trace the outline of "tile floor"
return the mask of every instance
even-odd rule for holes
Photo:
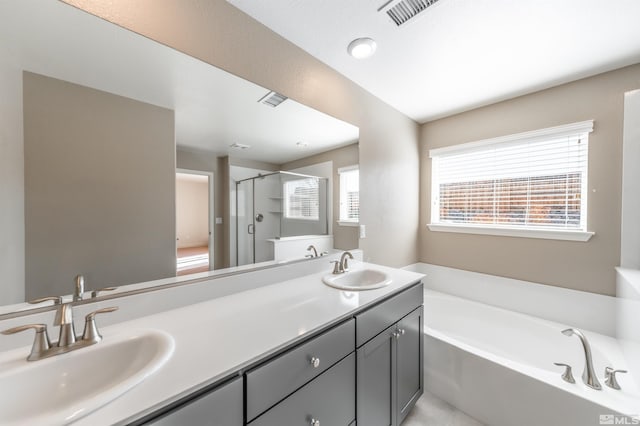
[[[402,426],[483,426],[483,424],[436,397],[432,394],[426,392],[418,401],[416,405],[410,414],[403,423]]]

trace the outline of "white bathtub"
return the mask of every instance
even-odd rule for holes
[[[584,426],[601,424],[600,415],[613,414],[640,415],[640,393],[631,375],[619,374],[620,392],[605,386],[603,376],[606,365],[627,370],[617,339],[583,330],[591,345],[595,369],[604,389],[598,392],[582,384],[581,376],[584,365],[584,354],[578,338],[563,336],[560,331],[570,326],[557,323],[430,290],[425,290],[425,383],[427,390],[482,422],[494,426],[538,426],[567,425]],[[568,363],[573,366],[576,383],[571,385],[561,379],[562,368],[555,366],[554,362]],[[618,424],[640,424],[640,420],[629,418]]]

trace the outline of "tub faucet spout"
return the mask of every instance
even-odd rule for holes
[[[307,255],[309,257],[314,258],[319,256],[318,253],[318,252],[314,245],[309,245],[306,250],[309,251],[313,251],[313,254]]]
[[[582,344],[584,350],[585,356],[585,367],[582,375],[582,379],[585,384],[590,387],[597,390],[601,390],[602,387],[598,380],[594,371],[591,350],[589,343],[586,337],[580,330],[573,328],[568,328],[570,329],[563,330],[562,333],[567,336],[576,335],[580,340]]]

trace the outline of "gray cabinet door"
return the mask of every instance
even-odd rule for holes
[[[356,350],[357,356],[357,424],[365,426],[396,426],[396,398],[395,375],[395,339],[393,335],[395,331],[395,325],[393,325]]]
[[[186,403],[172,412],[156,421],[149,423],[154,426],[243,426],[243,383],[241,378],[239,378],[201,397]]]
[[[321,426],[349,426],[355,418],[355,361],[355,353],[351,354],[304,386],[271,409],[258,417],[248,425],[253,426],[309,426],[315,419]]]
[[[397,327],[401,334],[396,340],[397,365],[397,404],[398,414],[397,425],[401,424],[423,392],[423,307],[420,307],[405,317],[398,323]]]
[[[401,318],[408,314],[423,304],[424,288],[423,283],[418,284],[395,295],[381,303],[361,313],[356,316],[356,346],[359,347],[388,327],[394,324]]]

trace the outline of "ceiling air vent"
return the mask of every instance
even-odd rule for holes
[[[378,9],[379,12],[384,11],[398,27],[408,22],[423,12],[429,7],[436,3],[439,0],[390,0]]]
[[[273,91],[271,91],[261,98],[258,102],[272,107],[276,107],[286,100],[287,99],[289,99],[287,97],[283,95]]]

